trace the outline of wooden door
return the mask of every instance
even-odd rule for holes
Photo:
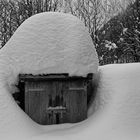
[[[48,124],[56,124],[63,123],[67,122],[66,107],[66,101],[65,99],[67,95],[68,87],[65,85],[68,85],[64,82],[52,81],[46,81],[44,82],[26,82],[25,85],[25,112],[36,122],[43,125]]]
[[[46,111],[46,106],[48,103],[48,98],[46,92],[46,83],[42,82],[26,82],[25,85],[25,112],[36,122],[40,124],[47,124],[47,121],[46,116],[47,118]]]
[[[46,81],[38,82],[40,81],[29,82],[25,82],[25,112],[36,122],[43,125],[48,124],[73,123],[79,122],[83,120],[87,117],[87,89],[84,81],[80,80],[72,81],[60,81],[54,80],[55,81],[50,80],[52,81]]]
[[[59,81],[55,80],[53,82],[52,80],[50,85],[46,90],[46,91],[48,95],[49,102],[48,104],[47,113],[48,117],[47,117],[49,121],[48,120],[48,124],[59,124],[63,123],[68,122],[67,115],[66,116],[67,112],[67,109],[66,104],[67,100],[66,99],[68,88],[67,83],[63,81]],[[49,92],[50,90],[48,89],[52,89],[54,91],[50,92]]]

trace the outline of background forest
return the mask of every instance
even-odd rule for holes
[[[119,63],[140,62],[140,0],[0,0],[0,43],[1,49],[14,33],[16,30],[26,19],[35,14],[48,11],[55,11],[67,13],[70,13],[76,16],[83,21],[86,27],[87,27],[92,39],[97,51],[99,59],[100,65],[108,64],[113,63]]]

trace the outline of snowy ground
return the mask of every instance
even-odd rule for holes
[[[34,123],[21,111],[19,109],[11,100],[5,100],[6,96],[10,97],[2,87],[0,92],[1,96],[0,101],[1,105],[0,110],[0,138],[3,139],[8,139],[8,138],[16,140],[22,139],[37,140],[43,140],[47,139],[52,140],[60,140],[58,139],[65,140],[65,139],[72,140],[90,140],[94,138],[96,140],[135,140],[140,139],[140,85],[139,87],[140,79],[140,66],[139,62],[134,64],[120,64],[108,65],[100,67],[97,76],[96,82],[99,82],[98,91],[97,89],[97,94],[94,105],[89,110],[89,118],[85,121],[78,124],[67,124],[55,126],[41,126]],[[11,109],[12,106],[15,109],[9,112],[8,108]],[[93,113],[92,109],[96,107],[96,111]]]
[[[69,126],[65,125],[70,129],[63,129],[59,128],[59,130],[49,132],[45,133],[33,138],[33,140],[44,140],[47,138],[51,140],[61,140],[66,139],[71,140],[89,140],[93,139],[98,140],[133,140],[140,139],[140,85],[139,87],[140,79],[140,64],[138,63],[136,64],[124,64],[108,65],[100,67],[98,72],[97,77],[99,85],[97,92],[97,96],[93,107],[92,105],[89,111],[91,114],[87,120],[75,126]],[[96,106],[96,111],[92,115],[92,109]]]

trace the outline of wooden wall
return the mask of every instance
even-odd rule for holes
[[[47,81],[25,81],[25,112],[36,122],[43,125],[47,124],[68,123],[75,123],[83,120],[86,119],[87,115],[87,87],[86,82],[87,81],[79,79],[81,80],[76,79],[78,80],[69,80],[67,81],[63,80],[59,81],[55,80]]]

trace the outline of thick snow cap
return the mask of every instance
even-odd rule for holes
[[[89,73],[97,73],[98,63],[97,54],[94,47],[92,40],[86,28],[80,20],[73,16],[69,14],[56,13],[52,12],[48,12],[39,14],[33,16],[25,21],[17,30],[13,36],[8,43],[4,46],[2,54],[9,58],[7,65],[11,64],[12,70],[15,73],[26,73],[39,74],[46,73],[44,74],[55,73],[69,73],[72,77],[73,75],[80,76],[85,76]]]

